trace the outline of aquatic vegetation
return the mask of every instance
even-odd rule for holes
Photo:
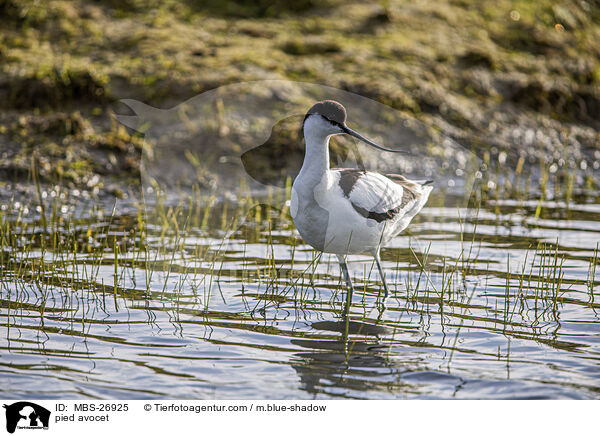
[[[376,310],[384,291],[369,258],[349,263],[356,289],[354,302],[347,310],[335,259],[313,253],[296,234],[288,212],[263,205],[265,200],[247,193],[229,202],[197,189],[173,204],[160,189],[144,193],[137,202],[115,201],[112,206],[91,201],[72,206],[61,191],[48,192],[41,187],[39,196],[5,205],[0,214],[0,293],[3,339],[12,352],[29,350],[27,360],[34,363],[37,353],[30,344],[50,351],[51,361],[63,355],[67,366],[77,363],[81,351],[92,361],[109,359],[107,345],[121,353],[135,353],[153,394],[160,396],[166,383],[172,396],[172,387],[194,380],[199,389],[190,397],[202,397],[206,378],[219,387],[219,370],[212,375],[205,365],[218,359],[222,372],[237,361],[227,362],[227,352],[255,356],[257,364],[270,371],[290,360],[300,374],[319,374],[326,362],[336,362],[327,374],[339,374],[331,387],[325,381],[307,385],[292,376],[288,383],[297,383],[298,397],[315,389],[324,397],[335,394],[332,386],[344,387],[347,397],[451,395],[435,377],[410,382],[418,374],[435,374],[443,366],[451,385],[474,383],[470,396],[487,397],[474,386],[492,384],[511,369],[514,386],[506,396],[597,397],[596,383],[576,367],[585,363],[581,356],[596,360],[595,326],[598,322],[598,248],[588,248],[590,237],[599,238],[592,225],[599,213],[595,204],[569,204],[570,213],[578,213],[580,226],[563,229],[569,218],[549,219],[535,216],[537,202],[496,201],[471,212],[448,205],[426,207],[407,234],[382,251],[382,261],[392,295],[384,312]],[[119,389],[140,390],[130,382],[107,375],[100,367],[90,370],[95,380],[86,388],[87,396],[113,382],[109,395],[118,395]],[[277,386],[257,388],[262,376],[249,377],[243,382],[235,376],[236,396],[249,385],[268,396],[277,394]],[[369,372],[359,364],[365,358],[372,369],[388,376],[388,382],[367,382]],[[552,216],[567,206],[544,201],[543,208]],[[548,358],[563,361],[566,369],[539,367]],[[127,361],[110,360],[109,367],[127,369]],[[192,362],[197,370],[184,369],[179,362]],[[20,373],[34,382],[35,374],[19,369]],[[576,242],[579,234],[589,235],[584,243]],[[544,350],[541,355],[531,351],[531,345]],[[37,210],[37,219],[29,218],[30,211]],[[349,386],[352,377],[362,386]],[[534,385],[524,389],[525,378]],[[9,362],[6,371],[17,370]],[[87,343],[85,351],[75,344]],[[157,366],[163,375],[153,374]]]
[[[10,126],[20,117],[35,119],[20,126],[19,140],[13,141],[0,129],[0,146],[12,151],[2,158],[15,176],[21,171],[20,154],[29,154],[26,138],[36,137],[41,161],[65,166],[65,158],[55,151],[66,141],[75,160],[86,160],[92,154],[103,163],[87,167],[88,175],[70,178],[79,188],[97,175],[100,189],[113,193],[114,177],[123,175],[122,184],[131,184],[130,174],[141,151],[126,152],[126,166],[110,164],[109,160],[120,162],[124,147],[119,137],[115,138],[110,122],[116,99],[133,98],[166,109],[198,94],[227,84],[266,79],[286,79],[323,84],[364,95],[401,111],[452,138],[482,159],[487,151],[493,160],[505,155],[509,164],[524,159],[526,167],[547,159],[549,168],[568,140],[567,162],[586,163],[589,169],[597,169],[597,133],[599,61],[596,41],[600,38],[597,16],[600,10],[594,2],[501,0],[492,6],[477,1],[443,2],[435,6],[389,1],[377,4],[301,1],[291,5],[280,2],[204,2],[180,1],[152,2],[153,8],[141,1],[51,2],[44,6],[33,0],[3,1],[0,19],[3,29],[0,51],[5,66],[0,72],[1,127]],[[71,118],[74,112],[93,135],[83,135],[51,129],[39,133],[39,125],[56,123],[56,116]],[[298,105],[298,113],[304,113],[307,107]]]

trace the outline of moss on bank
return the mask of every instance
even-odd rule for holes
[[[61,175],[75,184],[85,184],[96,177],[130,180],[139,162],[140,140],[117,128],[111,118],[117,98],[135,98],[160,107],[169,107],[200,93],[229,83],[265,79],[289,79],[317,83],[352,91],[397,108],[473,148],[476,153],[505,150],[516,156],[528,153],[526,142],[518,139],[532,129],[542,136],[537,150],[550,157],[564,146],[563,135],[573,138],[572,153],[589,160],[600,146],[600,45],[600,5],[596,2],[568,0],[552,1],[499,0],[493,3],[476,0],[449,0],[436,3],[399,1],[373,2],[304,1],[291,3],[256,0],[219,2],[181,1],[152,2],[99,0],[49,1],[45,5],[33,0],[0,0],[0,107],[1,177],[16,176],[34,148],[51,169],[41,176]]]

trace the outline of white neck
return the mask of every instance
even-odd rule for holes
[[[303,179],[303,183],[308,186],[320,183],[323,176],[330,168],[329,157],[329,139],[332,135],[330,130],[325,128],[322,123],[318,118],[311,117],[304,123],[305,153],[304,161],[298,177]]]

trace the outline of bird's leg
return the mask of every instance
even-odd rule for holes
[[[380,262],[380,256],[378,251],[374,255],[378,269],[383,285],[385,293],[384,297],[384,301],[388,297],[389,293],[382,268]]]
[[[346,262],[345,258],[342,256],[338,256],[338,258],[343,275],[346,282],[347,289],[347,293],[346,310],[348,311],[351,304],[352,297],[354,289],[352,283]]]

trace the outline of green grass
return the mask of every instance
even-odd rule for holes
[[[109,214],[92,201],[87,207],[78,206],[74,214],[64,195],[50,195],[38,184],[35,157],[32,161],[33,182],[37,185],[37,195],[26,203],[13,201],[0,213],[0,286],[3,302],[13,309],[38,307],[42,324],[48,310],[61,312],[74,323],[82,322],[79,310],[82,304],[91,304],[108,314],[141,304],[148,299],[165,301],[174,306],[177,313],[187,307],[180,296],[194,294],[202,311],[209,311],[216,301],[228,303],[221,289],[221,280],[237,282],[249,315],[258,316],[271,308],[290,304],[308,310],[318,307],[340,313],[363,307],[363,317],[369,317],[366,300],[383,296],[381,281],[370,263],[364,265],[364,278],[355,282],[356,290],[352,307],[343,305],[345,290],[336,264],[323,264],[323,256],[316,253],[310,262],[296,258],[302,242],[293,232],[293,224],[287,211],[259,205],[261,199],[244,193],[236,203],[217,200],[214,194],[195,189],[174,204],[168,203],[163,190],[155,189],[154,197],[134,204],[138,211],[120,215],[118,199]],[[478,225],[489,224],[476,213],[463,217],[458,213],[459,233],[447,235],[460,247],[458,256],[432,255],[431,247],[384,250],[382,259],[395,262],[395,268],[386,270],[388,285],[392,291],[391,299],[404,310],[459,320],[476,320],[469,313],[474,294],[496,301],[488,310],[488,321],[507,332],[518,335],[526,326],[535,331],[541,325],[551,321],[559,323],[561,305],[578,304],[595,311],[599,308],[594,296],[597,283],[598,249],[577,259],[588,263],[586,280],[570,276],[564,262],[574,256],[557,241],[551,244],[542,241],[509,239],[526,261],[516,266],[508,250],[504,272],[494,266],[495,262],[480,255],[482,244],[490,244],[478,231]],[[572,288],[585,289],[587,301],[577,302],[571,294]],[[289,248],[289,256],[282,258],[275,254],[281,246]],[[46,217],[32,220],[27,217],[31,209]],[[247,249],[260,247],[260,255],[247,256]],[[232,239],[239,245],[233,252],[228,244]],[[331,292],[330,300],[322,300],[321,293]],[[487,213],[495,211],[493,206],[483,210]],[[494,242],[507,244],[500,236]],[[535,217],[537,209],[531,208],[529,213]]]
[[[570,0],[533,2],[501,0],[492,6],[478,1],[446,1],[435,5],[411,4],[398,0],[370,4],[304,1],[290,5],[263,1],[227,2],[166,1],[143,7],[141,1],[50,1],[46,6],[32,0],[3,1],[0,17],[3,33],[0,43],[0,101],[5,113],[0,120],[0,127],[7,127],[22,149],[7,156],[9,166],[19,169],[21,154],[29,161],[32,141],[38,147],[41,159],[40,178],[45,179],[45,167],[62,167],[71,183],[80,187],[96,174],[105,187],[116,177],[126,186],[133,180],[127,176],[138,167],[140,148],[134,139],[132,149],[110,123],[115,100],[130,97],[164,109],[222,85],[266,78],[286,79],[323,84],[367,96],[406,113],[433,128],[440,128],[438,117],[451,124],[467,146],[482,159],[488,146],[480,142],[491,133],[474,121],[478,116],[488,120],[491,111],[517,115],[499,123],[500,132],[515,127],[538,128],[550,138],[555,133],[582,134],[579,125],[597,130],[600,101],[596,86],[600,77],[600,56],[596,42],[600,38],[599,5]],[[98,147],[108,157],[115,152],[117,162],[127,162],[115,168],[105,162],[88,166],[84,171],[68,171],[69,160],[88,160]],[[530,154],[509,141],[503,141],[493,156],[501,152]],[[547,160],[561,146],[554,141],[551,149],[539,148]],[[6,146],[9,139],[1,135],[0,146]],[[68,147],[68,157],[59,151]],[[14,126],[22,117],[28,121]],[[559,23],[566,31],[557,30]]]

